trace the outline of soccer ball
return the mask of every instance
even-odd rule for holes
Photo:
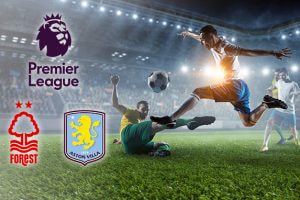
[[[170,79],[167,73],[162,71],[153,71],[148,77],[148,85],[154,92],[158,93],[166,89],[169,85]]]

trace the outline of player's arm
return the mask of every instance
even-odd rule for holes
[[[298,84],[296,83],[295,83],[293,92],[291,92],[291,95],[300,95],[300,89]]]
[[[200,42],[201,42],[200,35],[193,33],[192,33],[188,31],[184,31],[181,33],[177,35],[180,35],[184,37],[182,38],[190,37]]]
[[[267,91],[268,95],[272,95],[272,91],[277,88],[276,87],[275,85],[271,85],[268,89],[267,87]]]
[[[291,49],[287,48],[285,48],[279,51],[270,51],[266,50],[252,49],[239,48],[239,55],[244,56],[273,56],[277,58],[277,59],[281,59],[285,57],[290,57],[291,53],[292,55]]]
[[[121,114],[125,114],[125,113],[127,109],[126,107],[120,104],[119,103],[117,91],[117,86],[119,82],[119,76],[115,75],[112,75],[111,77],[111,81],[113,85],[113,86],[112,103],[113,107],[117,109]]]

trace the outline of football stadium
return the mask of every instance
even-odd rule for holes
[[[6,200],[49,199],[203,199],[300,199],[300,143],[298,137],[300,106],[300,4],[296,1],[256,1],[138,0],[8,0],[2,0],[0,8],[0,154],[0,199]],[[150,151],[138,149],[139,136],[152,146]],[[16,122],[22,116],[29,119],[34,126],[33,130],[24,123],[17,127]],[[86,136],[80,131],[85,123],[91,123]],[[130,136],[134,137],[127,146]],[[82,116],[76,121],[72,121],[78,116]],[[240,72],[236,78],[234,72]],[[228,79],[228,71],[232,73]],[[91,152],[97,146],[97,151]]]

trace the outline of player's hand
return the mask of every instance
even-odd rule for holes
[[[179,34],[177,34],[184,37],[182,38],[187,38],[185,37],[189,36],[189,32],[188,31],[184,31]]]
[[[118,75],[111,75],[111,78],[110,78],[113,85],[117,85],[120,79]]]
[[[285,48],[280,51],[274,52],[274,55],[276,58],[281,60],[282,59],[285,57],[291,58],[290,57],[291,53],[292,55],[291,49],[287,48]]]

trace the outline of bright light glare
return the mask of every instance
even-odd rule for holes
[[[132,17],[134,19],[138,19],[138,15],[137,14],[133,14]]]
[[[262,70],[262,74],[265,76],[269,75],[270,73],[270,69],[269,68],[265,68]]]
[[[85,8],[86,7],[88,6],[88,2],[86,1],[82,1],[81,4],[81,6]]]
[[[249,69],[245,67],[246,68],[241,69],[240,72],[241,77],[245,78],[249,76],[250,74],[250,73]]]
[[[189,69],[187,66],[182,66],[181,68],[181,72],[186,73],[190,70]]]
[[[118,10],[117,12],[116,10],[116,15],[118,16],[122,15],[122,11]]]
[[[105,12],[106,8],[102,6],[101,5],[100,10],[101,12]]]
[[[205,67],[204,70],[204,75],[210,77],[220,78],[224,78],[224,72],[220,69],[219,68]]]
[[[291,67],[291,71],[294,72],[298,72],[299,68],[297,65],[292,65]]]

